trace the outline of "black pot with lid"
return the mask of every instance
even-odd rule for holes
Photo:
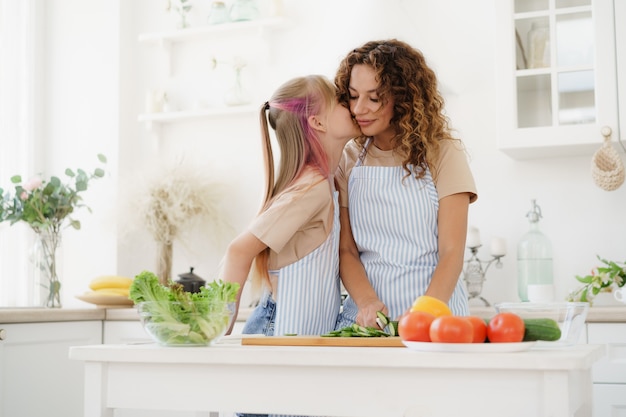
[[[206,284],[206,281],[197,275],[193,273],[194,267],[190,267],[190,271],[187,273],[179,274],[180,279],[175,282],[183,286],[184,290],[188,292],[195,293],[200,292],[200,288]]]

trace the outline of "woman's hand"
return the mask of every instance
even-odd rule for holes
[[[388,310],[384,303],[378,299],[369,301],[362,306],[359,306],[359,310],[356,317],[356,323],[362,326],[369,327],[373,327],[377,328],[379,327],[376,320],[377,318],[377,312],[380,311],[386,315],[388,314]]]

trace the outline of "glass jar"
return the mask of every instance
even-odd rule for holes
[[[225,23],[230,20],[229,13],[225,4],[223,1],[216,1],[212,2],[208,18],[208,25],[215,25]]]
[[[256,19],[259,15],[259,11],[255,0],[235,0],[232,5],[230,11],[230,19],[233,21],[247,21]]]

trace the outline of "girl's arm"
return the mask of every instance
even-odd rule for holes
[[[350,296],[355,302],[359,310],[356,318],[357,324],[364,326],[377,327],[376,319],[377,317],[376,312],[381,311],[388,315],[387,308],[378,297],[368,279],[364,268],[360,260],[359,254],[351,230],[349,218],[349,212],[347,207],[340,207],[340,225],[341,223],[339,254],[340,264],[340,273],[343,284]]]
[[[237,316],[239,308],[241,295],[249,274],[255,256],[268,247],[253,234],[248,231],[246,231],[233,240],[228,246],[223,263],[222,274],[221,274],[223,281],[239,283],[240,287],[237,295],[236,304],[236,310],[231,325],[226,334],[230,334],[234,326]]]

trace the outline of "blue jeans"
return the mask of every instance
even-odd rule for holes
[[[253,311],[247,320],[242,331],[243,334],[262,334],[266,336],[273,336],[274,332],[276,311],[276,303],[272,299],[270,294],[266,292],[263,296],[257,307]]]

